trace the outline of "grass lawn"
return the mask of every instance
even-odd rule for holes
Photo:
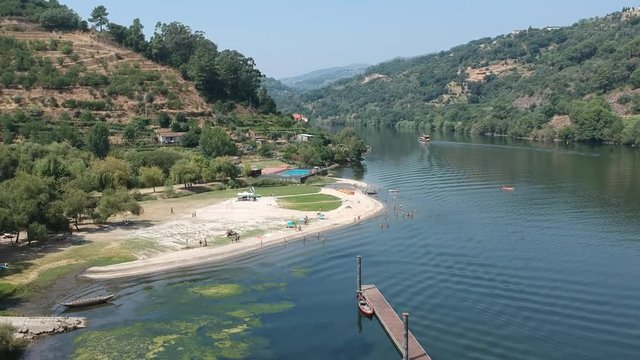
[[[341,200],[335,196],[323,194],[314,194],[308,195],[293,196],[279,199],[278,202],[279,206],[289,209],[303,211],[330,211],[339,208],[341,204]]]
[[[302,195],[303,194],[315,194],[321,191],[321,187],[312,185],[292,185],[290,186],[266,187],[256,188],[256,193],[257,193],[263,196],[271,196],[272,192],[276,196]],[[242,191],[241,189],[237,192]]]
[[[333,178],[324,176],[314,176],[307,178],[307,179],[305,183],[309,185],[320,186],[328,185],[329,184],[333,184],[337,182],[338,181]]]

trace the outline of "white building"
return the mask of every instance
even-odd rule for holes
[[[296,136],[296,140],[299,142],[306,142],[310,140],[313,136],[314,135],[308,134],[299,134],[297,135]]]

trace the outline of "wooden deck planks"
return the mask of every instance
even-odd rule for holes
[[[365,297],[374,308],[374,314],[378,319],[398,350],[403,354],[404,350],[404,323],[390,305],[378,288],[374,285],[363,285],[362,290]],[[421,345],[420,345],[411,332],[409,332],[409,359],[416,360],[432,360]]]

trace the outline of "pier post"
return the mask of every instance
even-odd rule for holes
[[[409,358],[409,313],[407,312],[403,312],[402,314],[404,326],[404,332],[403,336],[404,340],[403,347],[404,348],[403,357],[404,360],[408,360]]]
[[[362,257],[358,255],[357,258],[357,292],[361,292],[361,267]]]

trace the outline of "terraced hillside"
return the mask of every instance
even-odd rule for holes
[[[77,116],[82,112],[90,111],[96,117],[110,122],[125,123],[135,116],[152,117],[160,111],[170,113],[182,112],[191,117],[204,117],[210,115],[209,107],[192,84],[184,80],[177,70],[155,63],[130,50],[118,46],[94,32],[53,33],[38,30],[38,25],[21,20],[0,18],[0,41],[15,41],[14,45],[23,50],[18,53],[13,51],[0,53],[1,64],[11,64],[16,66],[13,76],[4,74],[0,80],[0,113],[20,109],[41,113],[47,118],[56,119],[65,111]]]

